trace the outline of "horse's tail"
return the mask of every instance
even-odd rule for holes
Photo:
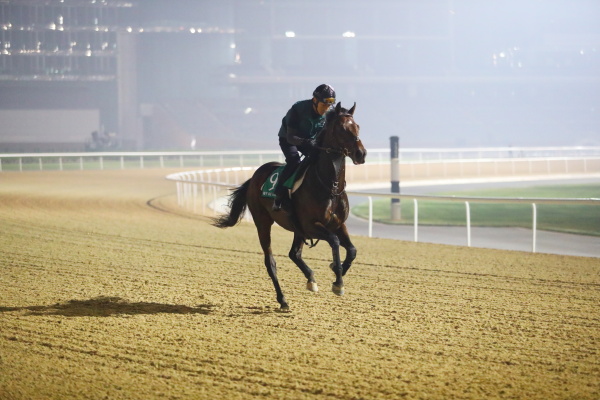
[[[229,197],[228,205],[229,209],[229,212],[218,217],[212,219],[212,225],[221,228],[233,227],[240,222],[247,207],[247,191],[251,181],[250,179],[235,189]]]

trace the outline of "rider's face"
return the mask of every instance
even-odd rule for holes
[[[319,115],[323,115],[328,111],[331,106],[330,104],[325,103],[318,101],[316,104],[316,111]]]

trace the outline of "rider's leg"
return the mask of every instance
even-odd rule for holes
[[[283,170],[280,173],[275,190],[275,194],[276,198],[273,204],[273,210],[277,211],[281,209],[282,204],[286,203],[289,199],[288,188],[284,186],[284,182],[288,180],[294,172],[296,165],[286,163]]]
[[[289,199],[287,191],[288,189],[284,186],[284,182],[291,177],[291,176],[300,162],[300,156],[295,145],[290,145],[284,138],[280,138],[280,146],[286,158],[286,163],[283,170],[281,172],[276,184],[275,193],[276,198],[273,204],[273,210],[278,211],[282,208],[282,203]]]

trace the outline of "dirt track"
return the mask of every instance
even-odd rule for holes
[[[359,256],[346,277],[346,295],[338,298],[330,290],[329,249],[324,243],[304,253],[306,261],[315,269],[321,293],[307,292],[303,276],[287,257],[292,234],[277,229],[273,248],[279,263],[279,277],[292,311],[280,314],[272,285],[265,270],[253,225],[246,223],[224,231],[211,226],[206,219],[183,214],[174,205],[174,184],[163,179],[167,170],[0,173],[0,399],[237,399],[260,398],[296,399],[501,398],[546,399],[597,399],[600,392],[600,271],[599,259],[479,249],[355,237]]]

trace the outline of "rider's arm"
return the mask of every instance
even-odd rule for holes
[[[289,111],[287,117],[287,123],[286,140],[291,144],[297,146],[304,144],[307,139],[300,136],[301,134],[298,129],[300,124],[300,116],[297,111],[293,106]]]

